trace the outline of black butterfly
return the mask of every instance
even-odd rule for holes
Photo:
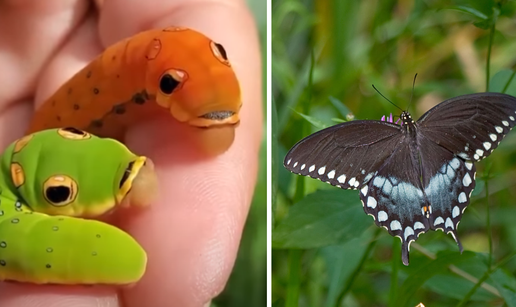
[[[410,243],[416,240],[422,232],[439,229],[452,234],[461,253],[463,249],[457,235],[457,227],[475,186],[476,169],[474,163],[488,157],[516,123],[516,98],[505,94],[495,93],[477,93],[457,97],[444,101],[428,111],[415,123],[407,111],[400,113],[401,125],[386,121],[368,120],[357,120],[336,125],[317,132],[303,139],[290,149],[284,160],[284,166],[293,173],[312,177],[344,189],[358,189],[365,212],[373,217],[378,226],[386,228],[391,235],[399,237],[402,243],[402,262],[408,266]]]

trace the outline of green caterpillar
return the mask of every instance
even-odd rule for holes
[[[82,218],[99,216],[119,206],[147,206],[154,200],[157,184],[153,164],[148,158],[135,155],[122,144],[112,139],[98,137],[74,128],[62,128],[41,131],[26,136],[12,143],[0,158],[0,279],[41,284],[112,284],[121,285],[134,283],[142,277],[145,271],[147,259],[145,251],[130,235],[115,227],[105,223]]]

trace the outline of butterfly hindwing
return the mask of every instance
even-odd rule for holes
[[[428,209],[429,213],[429,225],[432,230],[441,230],[452,235],[462,253],[462,246],[457,234],[457,228],[463,213],[469,203],[471,193],[475,186],[475,166],[472,161],[467,161],[444,148],[420,135],[418,141],[423,172],[422,173],[422,178],[424,186],[424,193],[429,205]]]
[[[412,146],[408,138],[404,138],[404,142],[400,143],[393,154],[389,157],[367,185],[361,188],[360,195],[366,213],[373,216],[377,225],[386,228],[391,235],[399,237],[402,243],[402,262],[408,266],[409,259],[408,255],[410,243],[418,238],[419,234],[429,230],[428,220],[425,216],[423,209],[427,202],[423,192],[422,185],[419,177],[420,169],[419,159],[415,150],[411,150]]]
[[[330,127],[319,131],[303,139],[290,149],[284,160],[284,166],[293,173],[311,177],[344,189],[356,189],[371,179],[375,171],[379,168],[395,149],[401,136],[399,125],[378,121],[352,121]]]

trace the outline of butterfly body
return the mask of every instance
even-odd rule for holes
[[[452,235],[462,252],[462,246],[457,235],[457,227],[475,186],[475,163],[488,156],[516,123],[516,98],[508,95],[495,93],[481,93],[461,96],[444,101],[427,112],[415,122],[407,111],[401,113],[399,125],[391,122],[370,120],[359,120],[336,125],[312,134],[293,146],[286,156],[284,166],[294,173],[312,177],[341,188],[358,190],[365,212],[374,218],[376,225],[386,228],[390,234],[400,238],[402,243],[402,262],[408,266],[410,244],[418,238],[420,234],[430,230],[441,230]]]

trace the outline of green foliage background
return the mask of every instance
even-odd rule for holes
[[[212,301],[211,307],[258,307],[266,306],[266,285],[267,227],[267,211],[266,144],[266,108],[267,104],[266,95],[266,48],[267,44],[266,35],[267,30],[266,7],[266,1],[260,0],[246,0],[254,16],[259,31],[262,55],[263,112],[264,116],[263,131],[263,137],[260,154],[259,176],[252,203],[246,223],[234,269],[224,291]]]
[[[273,306],[415,306],[421,302],[426,306],[516,306],[516,133],[511,132],[489,158],[477,164],[477,186],[458,230],[465,252],[461,255],[452,237],[441,232],[427,232],[411,245],[410,266],[406,267],[401,264],[400,240],[374,225],[373,219],[364,213],[356,191],[345,191],[313,179],[291,174],[283,168],[283,159],[287,151],[300,139],[324,127],[338,123],[335,119],[380,119],[382,115],[400,112],[374,91],[371,84],[402,108],[406,108],[410,101],[414,74],[418,73],[410,111],[415,119],[445,99],[464,94],[489,90],[516,95],[514,72],[516,65],[516,0],[372,0],[354,1],[332,0],[272,0],[273,150],[273,231],[272,286]]]

